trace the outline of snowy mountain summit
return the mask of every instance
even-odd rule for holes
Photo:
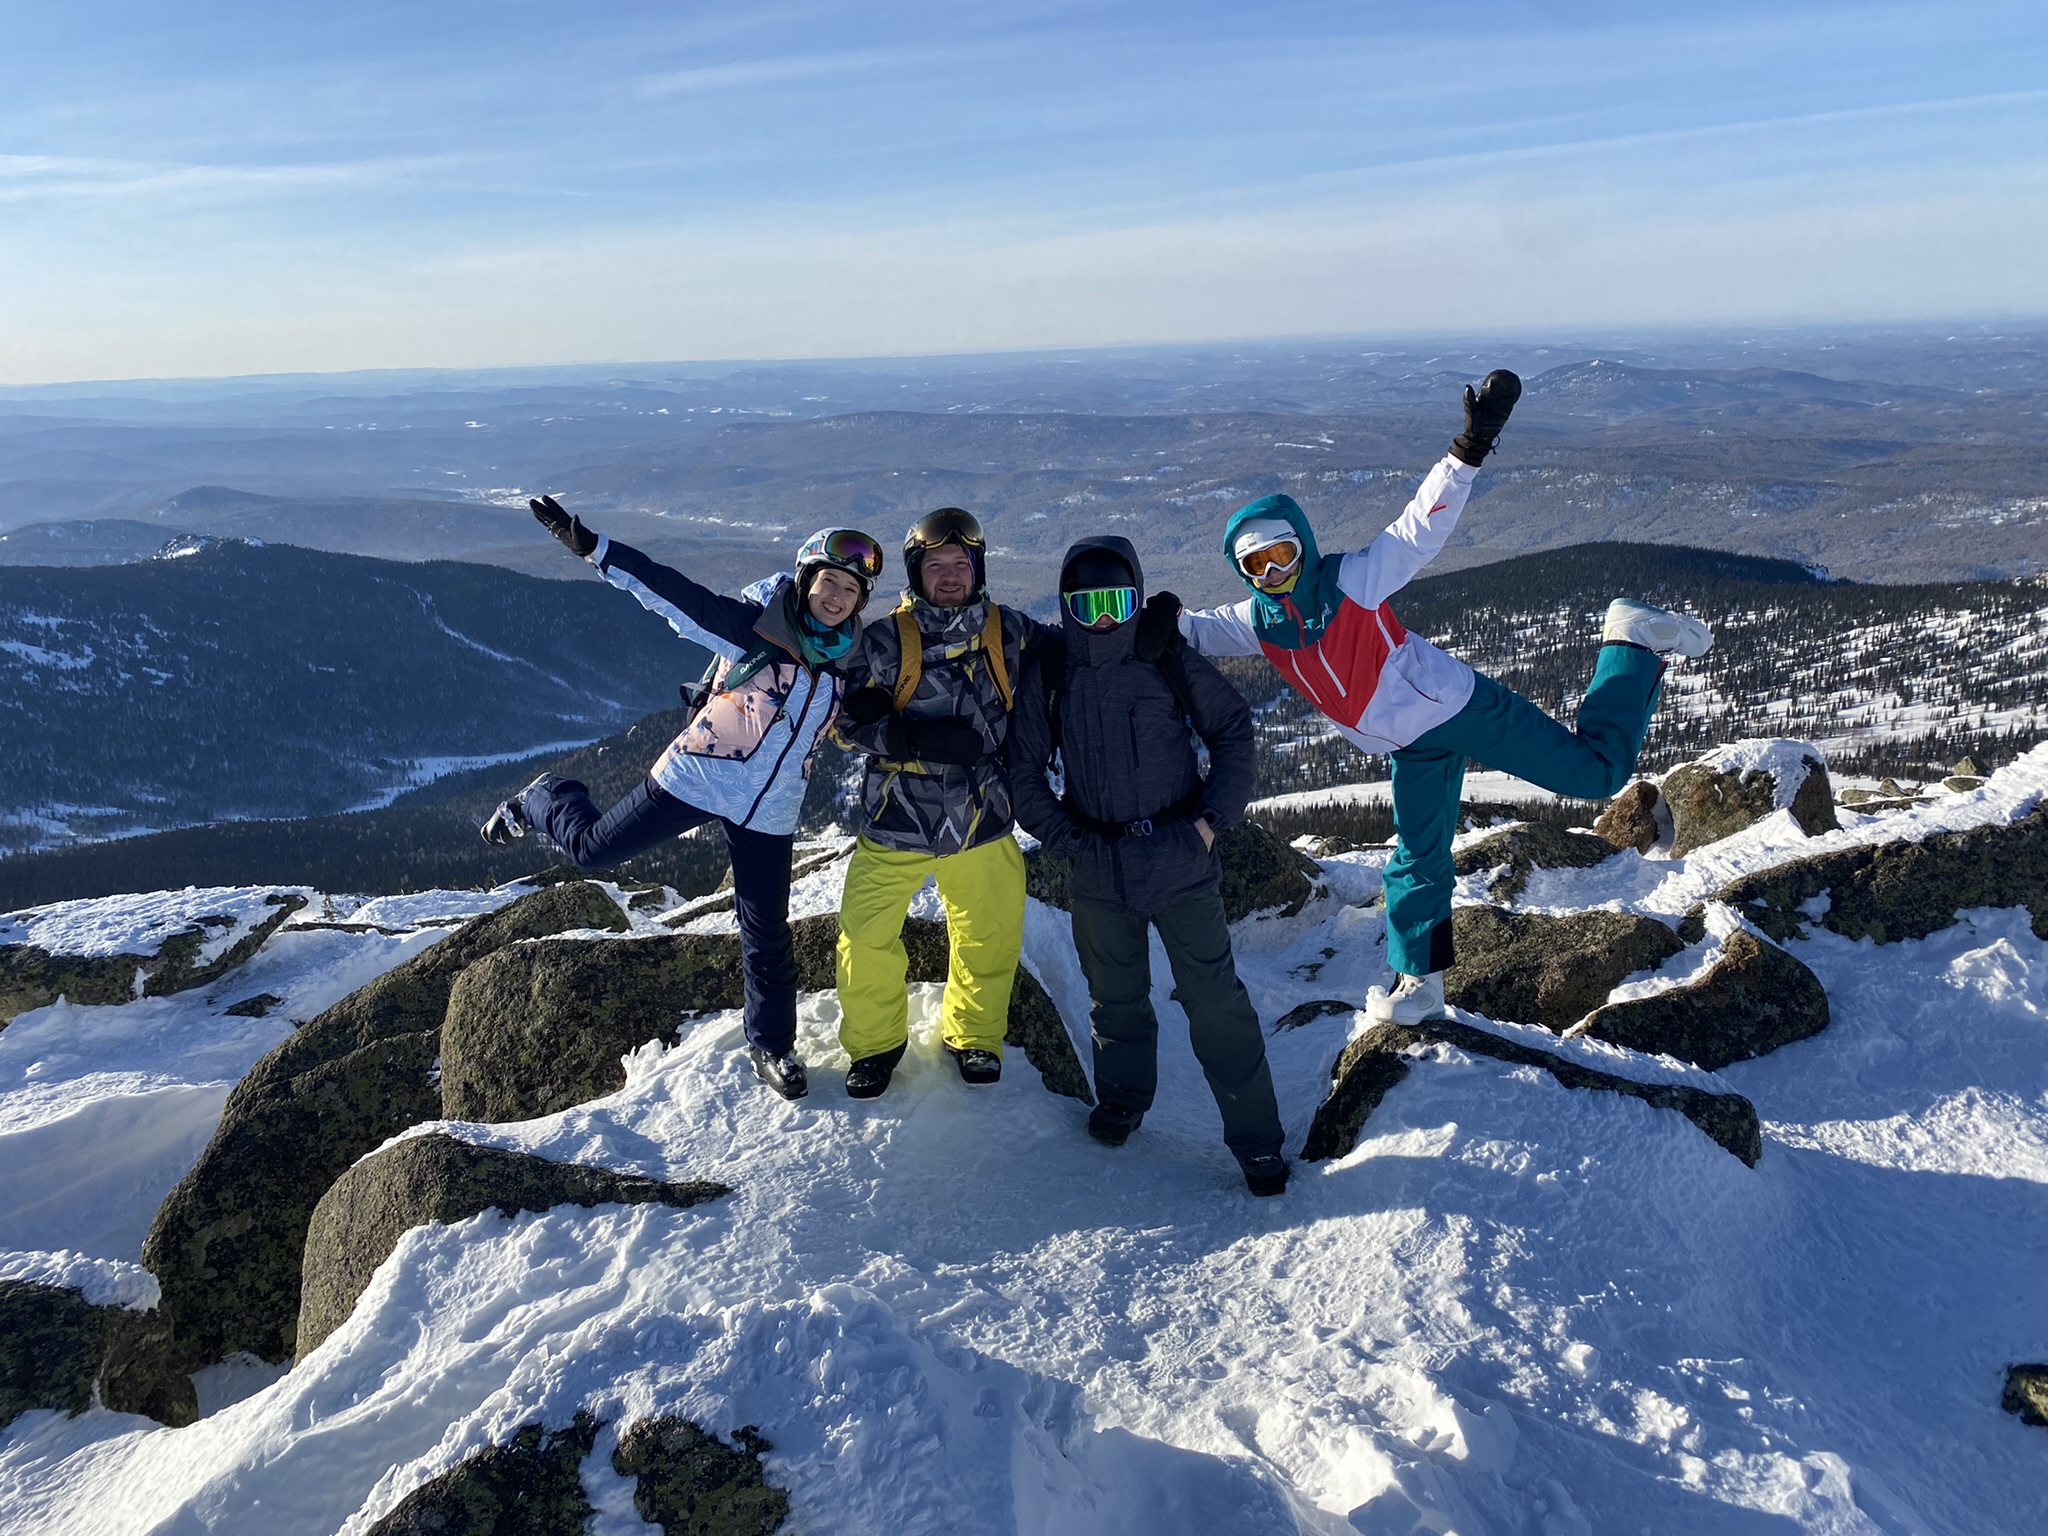
[[[1556,1536],[2039,1530],[2048,1475],[2048,1325],[2048,745],[1999,770],[1921,789],[1838,787],[1809,743],[1736,743],[1619,796],[1594,832],[1528,824],[1465,834],[1444,1019],[1375,1027],[1363,1009],[1389,976],[1378,899],[1386,847],[1302,855],[1251,828],[1230,857],[1238,963],[1263,1020],[1296,1176],[1280,1199],[1247,1196],[1173,1002],[1163,991],[1160,1100],[1123,1147],[1086,1136],[1088,1013],[1057,867],[1035,859],[1006,1076],[991,1089],[959,1082],[936,1034],[944,933],[925,896],[910,919],[912,1048],[885,1098],[847,1100],[830,964],[844,847],[801,849],[793,905],[812,1096],[789,1104],[754,1082],[743,1051],[731,903],[582,882],[363,900],[302,890],[184,890],[0,915],[0,1532],[1011,1533]]]

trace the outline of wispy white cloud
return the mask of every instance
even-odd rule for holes
[[[46,155],[0,155],[0,202],[17,203],[46,199],[129,198],[201,194],[261,193],[391,182],[419,175],[448,161],[435,157],[315,164],[213,164]]]
[[[958,50],[893,49],[864,49],[804,55],[786,55],[684,68],[646,76],[638,82],[638,94],[651,98],[734,91],[806,81],[926,67],[941,62],[956,62],[963,56]]]

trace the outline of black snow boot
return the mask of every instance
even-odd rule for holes
[[[1248,1159],[1242,1165],[1246,1186],[1252,1195],[1260,1197],[1276,1196],[1284,1192],[1289,1181],[1290,1169],[1284,1157],[1277,1154],[1265,1154]]]
[[[792,1101],[804,1098],[808,1093],[807,1072],[804,1064],[793,1052],[777,1055],[762,1047],[749,1045],[748,1052],[754,1074],[780,1096]]]
[[[887,1089],[894,1071],[904,1056],[906,1047],[900,1045],[892,1049],[854,1061],[849,1068],[846,1079],[846,1090],[849,1097],[855,1099],[870,1099],[878,1097]]]
[[[517,797],[501,803],[481,826],[480,834],[487,843],[504,846],[528,835],[530,826]]]
[[[1100,1102],[1091,1112],[1086,1126],[1090,1136],[1110,1146],[1122,1146],[1142,1122],[1143,1112],[1123,1106]]]
[[[977,1048],[960,1049],[947,1046],[954,1059],[962,1081],[968,1085],[979,1086],[991,1085],[999,1081],[1001,1074],[1001,1059],[993,1052]]]

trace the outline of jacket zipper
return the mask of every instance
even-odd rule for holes
[[[806,674],[810,684],[802,710],[796,721],[791,724],[790,736],[769,772],[748,811],[738,824],[742,829],[749,826],[768,790],[776,781],[789,753],[800,735],[800,728],[817,696],[820,673],[806,669]],[[788,719],[785,708],[778,717]]]

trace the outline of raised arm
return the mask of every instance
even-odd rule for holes
[[[1246,656],[1262,654],[1252,621],[1253,600],[1247,599],[1237,604],[1205,610],[1180,610],[1178,625],[1180,633],[1192,650],[1202,656]]]
[[[601,535],[589,558],[607,582],[633,595],[644,607],[662,617],[680,637],[702,645],[727,660],[737,660],[755,644],[754,626],[762,611],[760,604],[716,593],[632,547]]]

